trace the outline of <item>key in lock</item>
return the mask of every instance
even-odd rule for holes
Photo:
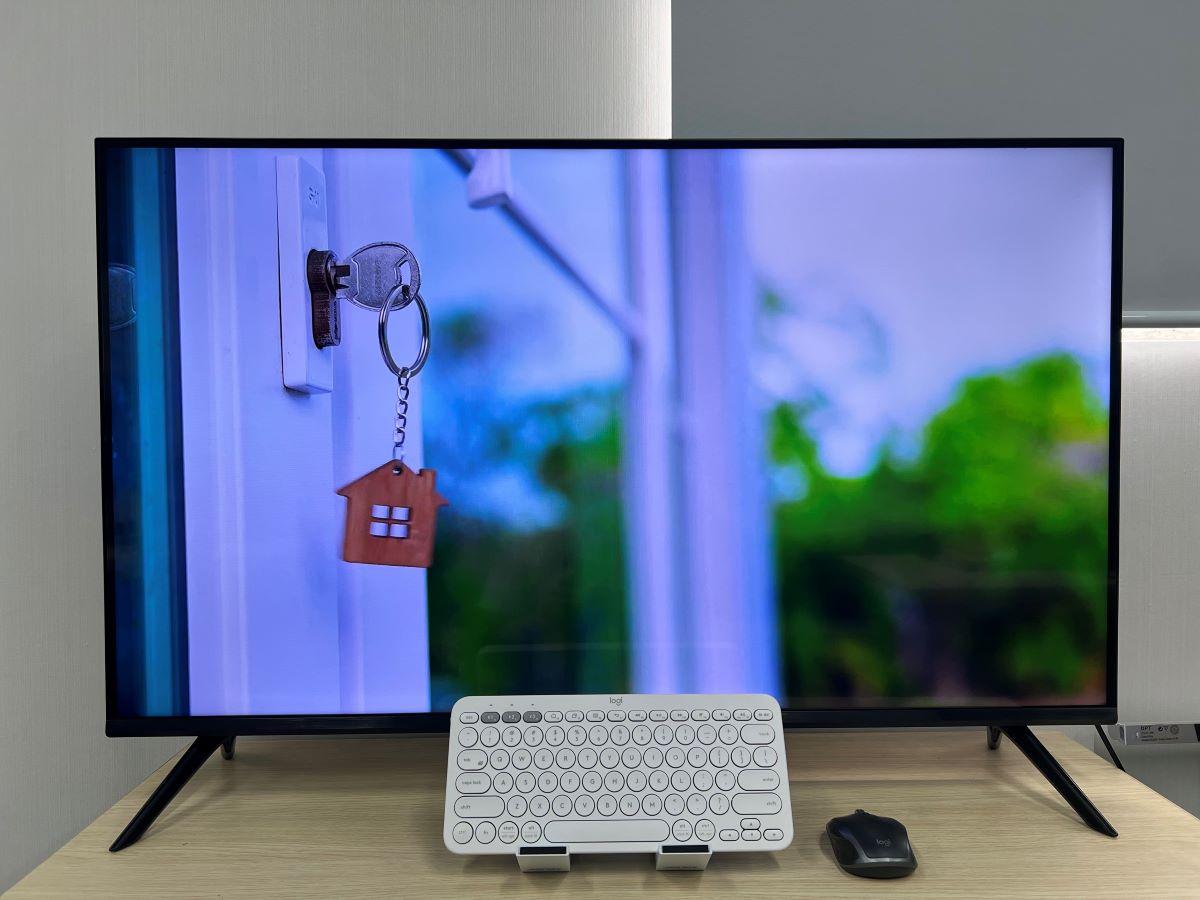
[[[404,308],[418,294],[420,287],[420,270],[415,255],[404,245],[392,242],[377,242],[362,247],[352,253],[345,263],[340,262],[331,250],[310,250],[307,262],[307,275],[311,301],[313,341],[320,349],[340,344],[340,319],[338,297],[343,296],[356,305],[376,312],[380,310],[389,294],[399,285],[407,284],[410,289],[394,299],[391,310]]]

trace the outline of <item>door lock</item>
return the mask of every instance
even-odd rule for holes
[[[338,261],[333,251],[312,249],[308,252],[306,270],[311,302],[313,340],[318,349],[339,345],[341,340],[340,311],[338,300],[338,291],[346,289],[351,267]]]

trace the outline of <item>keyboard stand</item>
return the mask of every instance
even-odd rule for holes
[[[661,871],[670,870],[680,870],[701,871],[705,870],[712,855],[709,845],[705,844],[689,845],[660,845],[656,852],[656,869]],[[565,846],[550,847],[520,847],[516,854],[517,863],[522,872],[566,872],[570,870],[570,854]]]
[[[701,871],[705,870],[712,855],[709,845],[705,844],[695,845],[664,845],[659,847],[656,856],[656,870],[684,870]]]
[[[566,847],[560,846],[548,847],[521,847],[516,854],[518,865],[522,872],[566,872],[570,870],[570,855]]]

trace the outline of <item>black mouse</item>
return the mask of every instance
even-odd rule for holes
[[[853,814],[834,818],[828,822],[826,828],[836,860],[843,870],[854,875],[873,878],[896,878],[911,874],[918,865],[905,827],[896,819],[873,815],[858,808]]]

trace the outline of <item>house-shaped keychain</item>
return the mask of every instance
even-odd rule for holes
[[[438,509],[449,502],[436,491],[436,471],[422,468],[418,474],[402,463],[389,461],[337,491],[340,496],[348,497],[342,558],[347,562],[428,568],[432,559]]]

